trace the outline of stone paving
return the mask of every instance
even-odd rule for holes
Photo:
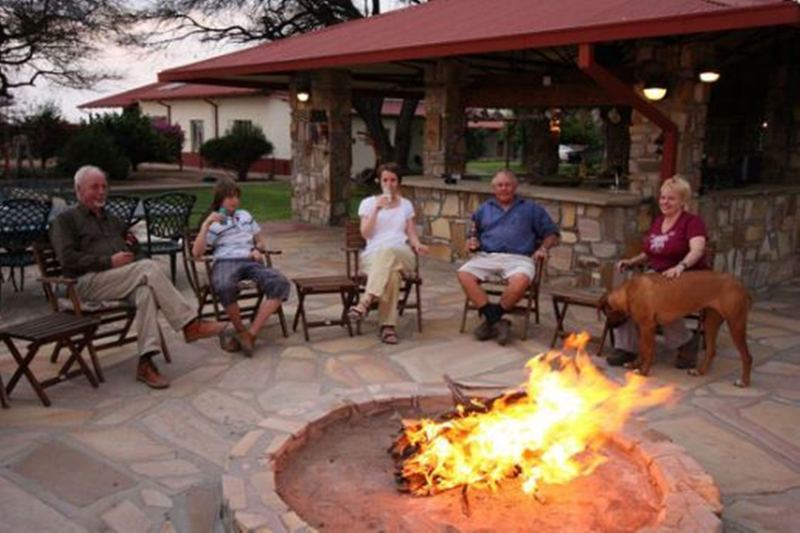
[[[44,409],[24,382],[12,394],[12,408],[0,412],[0,531],[32,531],[203,532],[220,531],[221,475],[232,447],[260,421],[284,409],[333,391],[411,381],[428,385],[441,383],[441,375],[513,386],[522,381],[524,360],[548,347],[554,324],[548,296],[544,294],[542,325],[532,327],[532,338],[501,347],[457,333],[463,298],[455,280],[453,265],[431,259],[422,260],[424,332],[417,334],[413,314],[401,318],[399,346],[380,344],[374,315],[367,318],[362,335],[351,338],[339,327],[312,329],[312,342],[305,343],[300,332],[283,339],[275,321],[263,332],[254,359],[222,352],[212,340],[187,345],[165,325],[174,363],[160,365],[173,384],[167,391],[153,391],[134,381],[133,346],[101,354],[107,382],[94,390],[81,378],[48,389],[53,406]],[[751,389],[739,389],[731,386],[739,370],[738,356],[725,330],[720,335],[720,353],[709,376],[694,379],[671,367],[668,354],[661,354],[651,379],[655,384],[676,383],[676,403],[641,415],[645,422],[686,449],[718,482],[725,507],[723,521],[727,531],[791,531],[800,523],[800,310],[800,279],[767,294],[756,295],[749,328],[750,348],[756,359]],[[285,250],[276,265],[291,277],[343,272],[342,230],[313,229],[271,224],[272,246]],[[6,324],[47,310],[30,268],[26,292],[15,294],[3,283],[1,322]],[[314,316],[332,316],[339,312],[336,296],[317,296],[306,303]],[[593,310],[575,309],[567,325],[598,332],[600,325]],[[9,354],[0,350],[0,372],[7,381],[14,367]],[[54,371],[47,358],[40,356],[32,367],[42,377]],[[191,297],[185,279],[180,278],[178,287]],[[289,317],[294,315],[294,299],[286,306]],[[621,377],[620,369],[607,369],[612,376]]]

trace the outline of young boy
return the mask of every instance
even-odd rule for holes
[[[193,244],[193,253],[196,259],[202,257],[208,246],[212,247],[214,259],[212,273],[213,285],[235,330],[235,337],[246,356],[252,357],[256,336],[271,314],[279,308],[282,302],[287,300],[290,292],[290,284],[286,277],[275,269],[268,268],[263,261],[263,244],[260,237],[260,228],[248,211],[239,208],[241,191],[236,183],[223,177],[215,186],[211,212],[201,226],[198,235]],[[253,280],[264,294],[264,298],[249,328],[244,327],[237,301],[238,283],[244,280]]]

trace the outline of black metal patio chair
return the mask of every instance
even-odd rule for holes
[[[146,224],[147,236],[147,241],[143,246],[145,253],[150,257],[157,255],[170,255],[171,280],[175,283],[177,254],[183,252],[182,240],[189,224],[189,220],[196,197],[190,194],[174,192],[142,199]]]
[[[121,195],[109,195],[106,200],[105,208],[107,212],[117,217],[125,223],[129,228],[137,223],[141,219],[136,216],[136,210],[139,204],[139,198],[131,196]]]
[[[24,267],[35,264],[31,247],[34,243],[46,240],[47,236],[48,218],[51,208],[50,203],[27,198],[13,198],[0,201],[0,284],[4,279],[2,271],[4,267],[9,269],[9,277],[16,292],[24,289]],[[15,271],[19,273],[19,285],[17,284]]]

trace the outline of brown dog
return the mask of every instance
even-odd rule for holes
[[[747,291],[738,279],[729,274],[710,271],[693,271],[684,273],[677,278],[669,279],[659,274],[648,274],[637,276],[627,281],[609,293],[602,303],[610,327],[616,327],[630,318],[637,324],[640,333],[638,371],[642,375],[648,375],[654,359],[656,329],[658,325],[668,324],[695,312],[704,310],[705,357],[696,370],[689,370],[690,375],[706,375],[716,352],[716,340],[719,328],[723,321],[727,322],[734,343],[740,354],[742,365],[741,377],[734,384],[740,387],[749,387],[752,361],[746,340],[747,317],[751,301]]]

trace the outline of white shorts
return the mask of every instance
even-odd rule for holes
[[[532,257],[516,254],[479,252],[458,269],[459,272],[466,272],[472,274],[482,281],[486,281],[491,278],[499,276],[503,279],[507,279],[518,274],[523,274],[527,276],[529,280],[533,280],[535,275],[535,265]]]

